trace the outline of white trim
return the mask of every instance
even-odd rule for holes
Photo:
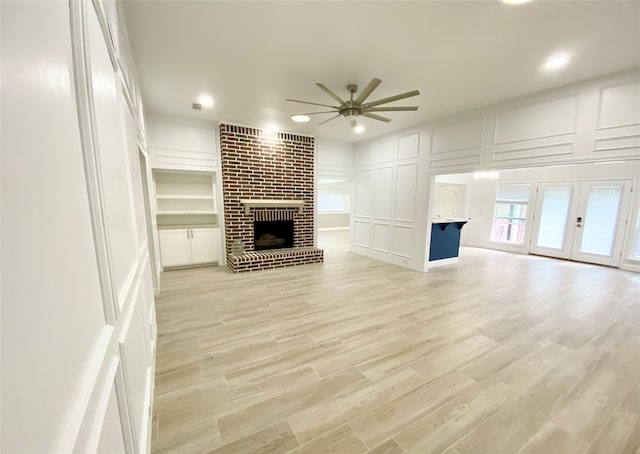
[[[106,322],[113,324],[117,318],[119,311],[117,296],[117,290],[115,286],[111,264],[110,246],[104,209],[105,205],[99,160],[97,149],[97,139],[93,133],[97,129],[95,124],[88,52],[84,37],[87,33],[86,26],[86,3],[71,1],[69,5],[70,11],[71,33],[75,90],[84,169],[91,217],[92,226],[103,305]]]
[[[450,258],[442,259],[430,261],[428,263],[428,267],[430,268],[448,265],[453,264],[455,264],[459,262],[459,258],[457,257],[454,257]]]
[[[619,268],[622,270],[633,272],[640,273],[640,264],[627,263],[623,263]]]
[[[106,379],[102,389],[95,414],[94,423],[87,444],[87,452],[97,452],[98,446],[104,425],[105,416],[111,395],[115,389],[115,377],[120,361],[117,355],[112,358],[112,359],[106,374]]]
[[[57,452],[64,453],[73,451],[82,424],[94,389],[101,369],[103,365],[114,331],[112,326],[107,325],[103,329],[95,344],[90,356],[73,401],[71,408],[64,421],[61,432],[56,443],[56,447],[52,452]]]
[[[349,227],[347,226],[343,226],[345,227],[335,227],[317,228],[318,232],[325,231],[342,231],[349,230]]]
[[[152,409],[152,399],[154,384],[154,368],[150,366],[147,367],[144,406],[145,410],[143,414],[142,428],[146,433],[141,434],[139,445],[139,454],[150,452],[149,448],[151,440],[152,430],[150,417]]]
[[[264,199],[241,199],[240,201],[245,207],[245,213],[248,214],[250,213],[250,208],[273,208],[294,207],[299,209],[299,213],[302,213],[302,209],[304,205],[304,200],[286,200]]]

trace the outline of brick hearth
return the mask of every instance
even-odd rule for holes
[[[220,124],[220,139],[225,217],[225,242],[228,267],[235,272],[248,271],[309,263],[323,262],[323,251],[314,247],[314,138],[286,133],[226,124]],[[294,248],[258,252],[254,251],[253,226],[254,217],[263,210],[278,210],[287,211],[287,217],[292,216],[294,223]],[[303,208],[251,208],[247,214],[242,199],[300,200],[304,202]],[[244,253],[233,252],[239,244],[243,245]]]

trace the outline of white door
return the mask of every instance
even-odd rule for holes
[[[187,265],[191,263],[190,238],[190,230],[186,229],[171,229],[169,230],[159,230],[159,237],[161,257],[162,267]]]
[[[215,228],[201,228],[199,229],[191,229],[191,248],[192,264],[218,262],[219,260],[219,229]]]
[[[619,266],[625,226],[629,209],[631,181],[613,180],[560,183],[540,183],[538,187],[534,225],[530,249],[531,253],[592,263],[614,266]]]

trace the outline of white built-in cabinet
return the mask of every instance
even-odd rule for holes
[[[161,255],[162,268],[210,264],[220,262],[220,230],[218,226],[216,195],[216,180],[214,172],[156,169],[154,176],[156,192],[156,213]]]
[[[211,263],[219,261],[220,256],[219,252],[220,232],[218,228],[195,228],[191,229],[168,229],[160,230],[159,234],[162,257],[162,263],[163,267],[185,266]]]

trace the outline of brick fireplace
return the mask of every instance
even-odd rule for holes
[[[323,262],[323,250],[314,247],[314,137],[227,124],[220,124],[220,144],[222,168],[223,194],[225,213],[225,242],[228,267],[235,272],[240,272],[319,262]],[[277,244],[284,234],[279,231],[275,233],[263,232],[259,243],[266,246],[256,248],[256,242],[260,239],[255,236],[254,223],[265,221],[291,222],[293,226],[293,238],[281,243],[282,247]]]

